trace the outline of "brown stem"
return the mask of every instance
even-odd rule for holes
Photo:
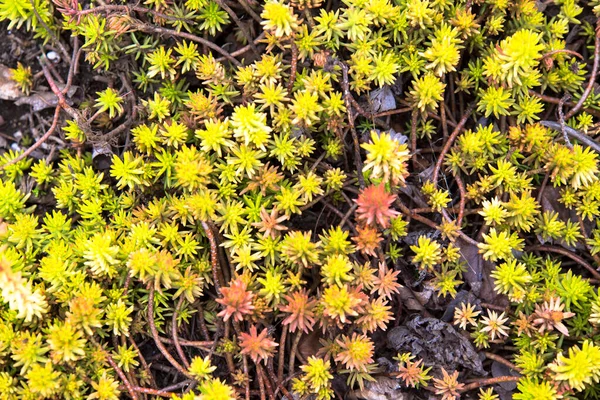
[[[428,117],[436,120],[441,122],[441,117],[434,113],[428,111],[427,114]],[[407,106],[411,108],[411,111],[415,107],[408,102],[408,101],[400,99],[399,102],[401,104]],[[451,120],[447,120],[447,124],[452,127],[455,128],[457,124],[453,123]]]
[[[403,214],[437,230],[440,230],[440,226],[434,222],[427,218],[415,213],[403,204],[398,200],[394,203],[400,208],[400,210]],[[471,238],[461,231],[458,231],[458,235],[465,241],[470,244],[477,246],[480,243]],[[447,210],[442,210],[442,215],[447,221],[451,222],[452,220],[446,211]]]
[[[238,2],[244,9],[256,22],[260,24],[262,22],[262,18],[253,10],[247,2],[246,0],[238,0]]]
[[[297,349],[301,336],[301,331],[297,331],[294,340],[292,344],[290,356],[288,369],[288,373],[289,375],[293,375],[294,371],[294,367]]]
[[[16,163],[26,158],[44,143],[54,132],[58,126],[60,111],[62,109],[70,115],[85,132],[86,130],[81,115],[67,104],[64,93],[68,92],[76,66],[79,52],[75,53],[75,62],[71,64],[69,72],[69,78],[62,92],[58,87],[51,75],[43,59],[40,59],[40,64],[44,75],[53,93],[57,96],[58,102],[54,115],[52,123],[48,131],[26,150],[14,159],[0,167],[0,170]]]
[[[484,308],[489,309],[495,310],[501,312],[507,312],[507,308],[493,304],[482,302],[481,301],[480,306]]]
[[[411,155],[413,170],[416,170],[417,163],[416,159],[417,141],[417,127],[418,109],[415,108],[412,112],[411,117],[411,133],[410,137],[411,145],[411,149],[412,157]]]
[[[266,400],[265,386],[264,382],[264,378],[262,374],[258,373],[258,379],[260,392],[260,396],[261,400]]]
[[[37,10],[35,5],[34,0],[29,0],[33,11],[38,22],[45,29],[48,34],[52,39],[58,46],[61,53],[65,60],[65,61],[70,62],[69,55],[66,49],[60,40],[41,17]]]
[[[201,224],[203,228],[210,243],[211,262],[213,277],[216,290],[219,292],[223,284],[221,277],[218,254],[218,249],[215,237],[213,232],[211,228],[206,221],[202,221]]]
[[[354,123],[354,116],[352,110],[352,97],[350,92],[348,76],[348,68],[346,64],[335,59],[334,63],[342,68],[342,86],[345,103],[348,115],[348,119],[353,141],[355,154],[355,161],[357,168],[357,176],[360,188],[365,188],[365,180],[362,172],[363,168],[362,160],[360,154],[360,147],[356,130]]]
[[[556,54],[563,53],[565,53],[570,54],[579,58],[583,60],[584,59],[582,55],[575,51],[567,49],[556,49],[546,53],[542,56],[542,60],[543,60]]]
[[[137,400],[138,397],[131,384],[123,371],[117,364],[109,353],[109,352],[105,350],[91,337],[91,341],[105,354],[107,360],[111,366],[116,372],[125,385],[132,399]]]
[[[539,190],[536,200],[539,203],[537,204],[541,204],[541,200],[546,187],[547,183],[549,179],[550,173],[548,170],[545,175]]]
[[[584,103],[592,91],[598,72],[599,65],[600,59],[600,22],[598,22],[596,28],[595,42],[594,53],[594,59],[591,74],[587,85],[581,97],[573,109],[571,109],[565,116],[566,121],[573,116],[582,108]]]
[[[275,399],[273,387],[272,386],[268,376],[267,375],[264,371],[260,363],[255,363],[256,369],[260,377],[261,375],[262,377],[264,382],[267,390],[267,394],[268,394],[270,400],[274,400]]]
[[[201,44],[212,49],[225,57],[229,60],[236,66],[241,66],[242,64],[229,53],[217,45],[210,41],[195,35],[185,32],[179,32],[175,30],[168,29],[147,24],[143,23],[134,23],[133,26],[134,28],[143,32],[150,33],[155,33],[167,35],[172,36],[181,37]]]
[[[589,236],[585,228],[584,222],[581,216],[577,214],[578,224],[583,238],[584,239],[579,241],[585,246],[588,251],[588,252],[592,253],[591,248],[591,247],[588,243]],[[600,256],[597,254],[590,254],[594,260],[597,265],[600,265]]]
[[[260,55],[257,48],[254,44],[253,39],[249,32],[247,28],[237,16],[235,12],[222,0],[216,0],[217,4],[227,12],[237,25],[239,27],[251,48],[258,57]]]
[[[248,359],[245,354],[242,360],[244,374],[246,379],[245,380],[245,398],[246,400],[250,400],[250,384]]]
[[[282,330],[282,332],[279,343],[279,356],[278,363],[277,382],[282,382],[283,380],[284,366],[284,362],[285,348],[288,330],[288,325],[285,325]]]
[[[2,170],[9,166],[14,164],[26,158],[38,148],[53,134],[57,127],[61,109],[61,105],[56,105],[55,111],[52,124],[43,136],[38,139],[35,143],[22,153],[20,155],[1,166],[0,169]]]
[[[530,95],[535,96],[549,103],[558,105],[560,103],[561,99],[554,97],[538,93],[530,89],[528,92]],[[600,117],[600,111],[598,111],[588,107],[588,108],[583,109],[587,112],[597,117]],[[575,104],[576,103],[569,102],[565,102],[565,105],[570,106],[574,106]]]
[[[398,114],[408,112],[413,110],[413,107],[405,107],[403,108],[395,109],[373,114],[373,117],[376,118]]]
[[[200,329],[204,339],[207,341],[210,341],[210,337],[208,329],[205,321],[204,314],[204,309],[201,302],[199,300],[197,303],[198,318],[198,322],[200,326]]]
[[[201,349],[208,349],[215,343],[212,341],[190,341],[182,339],[178,339],[178,341],[181,346],[190,347],[195,347]],[[159,340],[164,343],[170,344],[174,344],[174,341],[172,339],[161,337],[159,337]]]
[[[230,52],[231,56],[236,57],[241,55],[252,49],[253,45],[257,45],[265,36],[265,32],[262,32],[253,42],[253,44],[249,44],[231,53]],[[223,57],[219,57],[216,61],[221,62],[225,60],[227,58]]]
[[[153,312],[153,308],[155,288],[150,284],[148,289],[150,289],[148,303],[148,320],[150,327],[151,333],[154,339],[155,344],[159,350],[163,355],[170,363],[176,369],[185,376],[191,379],[194,379],[194,377],[174,359],[164,346],[161,341],[156,328],[154,320]]]
[[[502,357],[498,355],[488,352],[483,352],[486,357],[487,358],[502,364],[515,371],[520,372],[521,368],[518,367],[514,364]]]
[[[130,344],[133,346],[137,353],[143,368],[148,376],[149,381],[150,379],[150,384],[153,388],[157,388],[157,385],[153,375],[150,369],[149,365],[139,349],[139,348],[131,336],[129,336],[128,339]]]
[[[563,248],[554,246],[535,245],[527,247],[527,251],[539,251],[552,252],[560,254],[572,259],[591,273],[596,279],[600,279],[600,273],[599,273],[581,257]]]
[[[298,48],[292,37],[290,40],[291,53],[290,76],[287,87],[288,92],[288,96],[291,96],[297,73],[298,55]]]
[[[443,100],[440,109],[440,113],[442,128],[443,136],[444,140],[447,140],[448,136],[448,125],[446,115],[446,109],[447,105],[446,104]]]
[[[461,119],[444,145],[439,155],[434,168],[432,176],[432,181],[436,188],[437,184],[438,175],[444,160],[445,155],[447,154],[455,140],[461,132],[469,117],[473,111],[475,107],[475,103],[471,103],[468,107],[466,111]]]
[[[118,11],[123,12],[127,14],[131,14],[131,11],[142,13],[149,13],[158,18],[169,20],[178,20],[182,21],[193,22],[194,21],[188,19],[177,17],[139,6],[123,5],[104,5],[100,6],[96,6],[96,7],[84,10],[78,10],[74,9],[66,10],[66,14],[75,16],[79,17],[83,15],[94,13],[107,12]]]
[[[172,331],[173,343],[180,358],[186,368],[189,369],[190,365],[180,344],[177,331],[177,318],[178,312],[183,302],[184,297],[182,295],[179,299],[172,316]]]
[[[293,397],[285,387],[283,384],[283,380],[281,379],[276,379],[275,374],[272,363],[271,359],[267,364],[267,370],[271,380],[272,380],[275,385],[277,390],[281,390],[286,398],[289,399],[293,399]]]
[[[173,398],[174,393],[162,390],[153,389],[149,388],[137,387],[138,386],[134,387],[133,386],[133,390],[140,393],[148,394],[161,397],[168,398]]]
[[[459,205],[459,209],[457,219],[457,225],[459,228],[462,224],[462,222],[464,215],[466,199],[466,192],[464,184],[461,178],[460,177],[459,173],[458,173],[454,175],[455,180],[459,189],[460,198]]]
[[[571,96],[568,92],[567,94],[566,94],[562,97],[558,106],[559,123],[560,123],[561,130],[565,143],[568,148],[572,150],[573,146],[570,141],[567,133],[566,128],[565,117],[563,112],[564,104],[566,101],[570,100]]]
[[[463,393],[475,389],[482,387],[504,382],[515,382],[519,381],[521,377],[515,376],[500,376],[500,377],[481,379],[464,386],[464,387],[459,391]]]
[[[345,214],[344,214],[335,207],[327,202],[323,200],[323,204],[330,210],[340,217],[345,224],[351,229],[354,235],[358,234],[354,225],[348,219]],[[342,225],[341,221],[340,223],[340,227]]]
[[[232,355],[228,352],[226,354],[225,352],[226,362],[231,376],[233,374],[235,370],[235,366]],[[231,320],[229,320],[225,322],[225,331],[224,336],[225,340],[229,340],[231,331]]]

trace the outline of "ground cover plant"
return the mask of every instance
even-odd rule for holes
[[[592,399],[600,397],[600,300],[597,291],[600,280],[600,186],[598,160],[600,28],[600,1],[466,0],[148,0],[144,1],[0,0],[0,345],[0,399],[412,399]]]

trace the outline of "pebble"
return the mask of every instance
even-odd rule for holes
[[[46,55],[46,56],[51,62],[56,63],[60,62],[60,57],[57,52],[53,51],[49,51]]]

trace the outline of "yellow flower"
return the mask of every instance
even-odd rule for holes
[[[417,245],[410,246],[411,250],[416,253],[412,263],[419,264],[422,269],[433,269],[433,267],[441,262],[441,255],[442,257],[441,247],[438,243],[424,236],[420,236]]]
[[[567,381],[569,386],[578,391],[584,390],[586,385],[591,385],[600,381],[600,348],[595,345],[589,340],[585,340],[581,348],[576,345],[572,346],[568,352],[568,357],[563,355],[562,353],[558,354],[556,361],[550,365],[550,369],[555,373],[554,379],[560,381]]]
[[[371,131],[371,143],[364,143],[360,146],[367,151],[366,161],[363,167],[363,173],[372,170],[370,179],[382,179],[386,181],[390,180],[393,185],[404,185],[405,179],[408,174],[406,162],[410,159],[408,148],[406,144],[401,144],[388,133],[379,133]]]
[[[317,93],[310,93],[307,91],[300,91],[295,93],[295,98],[293,99],[291,108],[296,116],[291,123],[296,124],[303,124],[307,126],[310,126],[319,119],[317,113],[321,112],[324,108],[318,103],[319,98]]]
[[[265,30],[270,31],[277,37],[290,36],[298,26],[298,20],[291,7],[281,2],[275,0],[266,2],[263,8],[263,12],[261,14],[261,18],[263,18],[262,24]]]
[[[306,365],[301,366],[301,369],[305,374],[304,380],[308,381],[308,382],[315,393],[324,387],[328,387],[330,381],[333,377],[330,371],[331,366],[329,361],[328,361],[312,356],[308,358]]]

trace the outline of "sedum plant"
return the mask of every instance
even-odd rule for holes
[[[504,380],[517,381],[514,399],[597,398],[600,378],[598,274],[600,191],[597,144],[593,139],[600,101],[594,89],[600,40],[588,17],[600,13],[596,2],[470,1],[379,0],[230,2],[206,0],[151,0],[138,4],[83,4],[76,0],[31,1],[0,0],[0,23],[74,55],[55,66],[17,63],[10,76],[25,94],[47,85],[59,99],[50,129],[26,153],[12,150],[0,154],[0,394],[6,399],[69,399],[170,398],[174,399],[297,398],[331,399],[362,391],[385,376],[417,395],[423,388],[447,400],[478,390],[479,399],[497,399],[493,385]],[[472,371],[462,365],[444,366],[404,350],[391,362],[377,339],[392,327],[405,324],[418,313],[437,319],[453,316],[454,328],[482,355],[518,369],[520,375],[471,381]],[[79,63],[101,77],[77,104],[65,99]],[[70,144],[42,158],[34,153],[52,133]]]

